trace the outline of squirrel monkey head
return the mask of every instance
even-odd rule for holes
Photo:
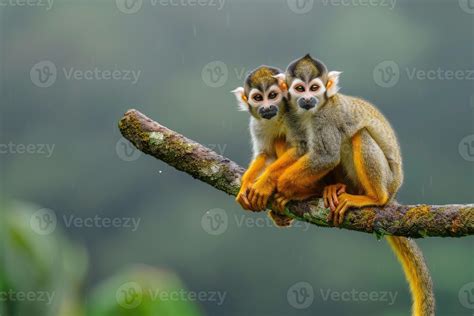
[[[239,87],[232,91],[236,97],[240,110],[244,111],[248,111],[251,115],[257,119],[272,120],[282,115],[286,101],[287,88],[285,80],[280,78],[285,75],[279,69],[267,66],[261,66],[249,73],[245,80],[244,87]]]
[[[289,105],[298,112],[310,112],[315,111],[329,99],[337,93],[339,89],[338,84],[340,72],[336,71],[328,72],[327,68],[321,61],[314,59],[308,54],[307,55],[290,63],[286,72],[286,81],[288,88],[288,97]]]

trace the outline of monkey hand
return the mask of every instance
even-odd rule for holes
[[[332,214],[336,209],[336,208],[339,204],[338,196],[346,192],[346,185],[341,183],[336,183],[338,184],[334,184],[326,186],[325,186],[323,194],[324,205],[327,209],[329,207],[331,211],[330,215],[329,213],[330,218],[332,218]]]
[[[269,199],[276,187],[276,183],[268,177],[260,177],[255,183],[250,186],[248,191],[247,198],[250,204],[250,209],[254,211],[261,211],[265,210]]]
[[[245,183],[242,183],[241,187],[237,196],[235,200],[240,204],[243,209],[247,210],[251,210],[250,204],[247,198],[247,192],[249,188],[249,184]]]

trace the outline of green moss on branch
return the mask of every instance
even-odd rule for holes
[[[129,110],[119,122],[119,127],[123,136],[130,141],[141,151],[165,162],[179,170],[187,173],[195,178],[231,195],[236,195],[240,186],[240,181],[244,169],[232,161],[197,143],[161,125],[135,110]],[[375,234],[380,237],[386,234],[416,238],[432,236],[447,237],[460,237],[474,234],[474,204],[458,205],[403,205],[392,203],[382,208],[378,207],[370,207],[349,211],[341,228]],[[334,225],[326,220],[329,210],[325,208],[321,199],[290,203],[286,211],[288,216],[320,226],[329,227]]]

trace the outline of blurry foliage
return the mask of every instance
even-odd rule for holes
[[[129,315],[152,316],[200,316],[198,309],[192,302],[184,300],[170,300],[160,301],[155,295],[159,292],[178,292],[184,288],[182,283],[173,273],[144,266],[137,266],[118,273],[100,283],[88,294],[84,294],[82,290],[83,281],[87,273],[87,255],[84,248],[68,240],[57,226],[53,233],[42,235],[37,233],[30,224],[37,207],[27,203],[14,202],[5,204],[0,211],[1,216],[0,229],[2,242],[0,250],[0,292],[2,296],[0,300],[0,315],[15,316],[29,315],[48,316],[124,316]],[[139,300],[135,307],[126,302],[127,297],[121,296],[122,292],[130,290],[128,286],[131,282],[139,287]],[[33,299],[19,298],[19,295],[35,295]]]
[[[88,304],[87,315],[94,316],[130,316],[134,315],[147,316],[199,316],[200,314],[196,306],[187,300],[172,299],[159,299],[159,293],[177,293],[184,288],[182,283],[173,273],[144,266],[136,266],[121,272],[101,283],[91,294]]]
[[[0,254],[3,265],[1,271],[2,293],[11,291],[16,293],[43,292],[37,299],[20,301],[12,300],[3,301],[1,305],[5,315],[67,315],[81,315],[77,296],[87,268],[87,258],[85,249],[68,241],[58,228],[50,234],[40,235],[31,228],[30,221],[39,208],[29,204],[15,202],[6,204],[1,211],[3,215],[2,225],[3,239],[2,250]],[[45,301],[47,295],[51,295],[52,300],[49,302]]]

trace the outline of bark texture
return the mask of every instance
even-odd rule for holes
[[[136,110],[129,110],[119,122],[119,127],[123,136],[131,142],[141,151],[163,161],[181,171],[188,173],[193,177],[233,196],[237,195],[240,185],[240,180],[245,169],[235,163],[200,144],[189,139],[163,126]],[[474,204],[432,205],[403,205],[392,203],[382,208],[378,207],[368,207],[349,211],[341,228],[375,234],[379,237],[386,235],[391,235],[418,238],[431,236],[448,237],[460,237],[474,234]],[[325,208],[322,199],[290,203],[286,210],[286,214],[298,220],[306,221],[319,226],[332,227],[332,223],[326,220],[329,210]]]

